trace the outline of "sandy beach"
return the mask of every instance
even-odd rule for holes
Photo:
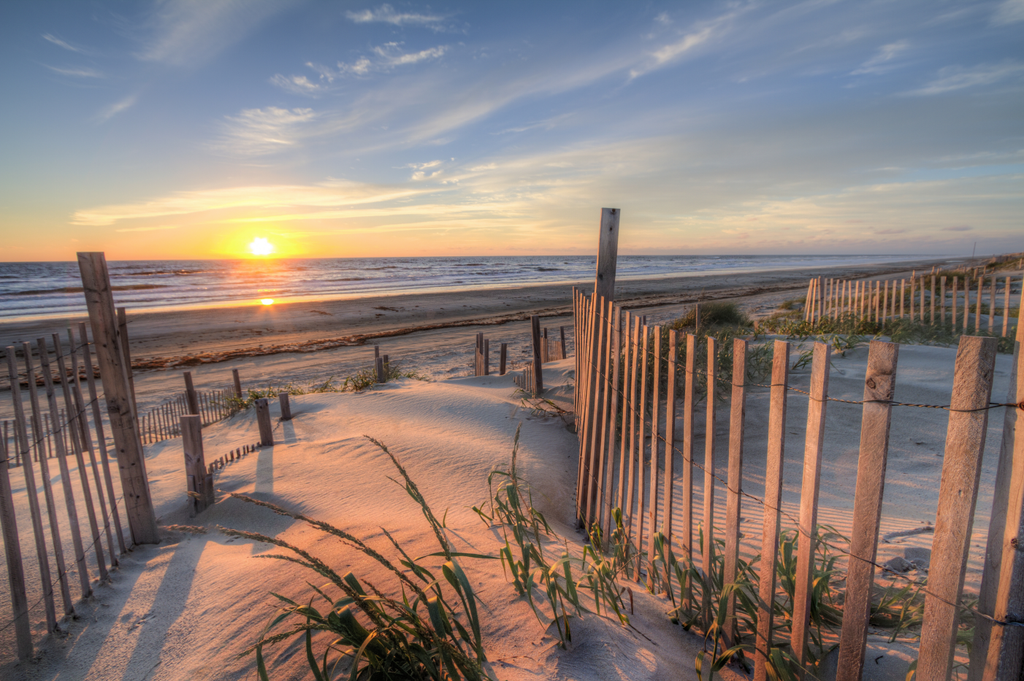
[[[381,526],[393,533],[410,555],[425,555],[437,549],[416,506],[392,480],[392,464],[364,436],[378,437],[398,456],[437,513],[445,513],[447,530],[458,550],[494,555],[502,544],[495,527],[488,527],[470,508],[487,500],[487,473],[508,464],[513,434],[522,423],[518,468],[555,532],[553,550],[566,541],[574,554],[581,550],[582,537],[574,528],[571,494],[575,478],[576,440],[561,418],[532,411],[507,375],[426,382],[406,379],[362,393],[308,395],[293,397],[294,420],[275,424],[275,446],[263,448],[215,473],[218,503],[195,519],[186,510],[180,439],[146,447],[149,478],[165,540],[158,546],[140,546],[123,558],[110,583],[95,583],[95,595],[78,606],[78,616],[41,646],[39,661],[26,666],[5,660],[2,676],[13,679],[255,679],[253,659],[237,657],[255,638],[277,607],[270,591],[305,601],[317,579],[296,566],[253,558],[273,552],[273,547],[219,534],[218,525],[281,537],[322,557],[337,569],[386,583],[385,577],[368,559],[300,523],[227,496],[238,491],[340,526],[387,553]],[[633,585],[630,628],[590,612],[574,623],[573,642],[568,651],[559,650],[552,628],[537,620],[524,600],[517,597],[497,561],[464,561],[484,606],[482,621],[493,676],[502,679],[690,679],[701,639],[671,624],[665,614],[668,602]],[[934,410],[903,410],[894,415],[879,560],[916,555],[930,546],[945,431],[945,413]],[[859,410],[851,405],[833,405],[828,411],[820,522],[850,531]],[[908,346],[901,349],[896,399],[937,404],[948,400],[955,349]],[[967,582],[976,590],[1002,419],[991,418]],[[745,492],[758,496],[766,444],[768,391],[750,391]],[[799,493],[806,404],[794,393],[787,423],[784,514],[794,514]],[[882,630],[869,638],[869,679],[902,679],[917,644],[908,637],[889,645]],[[204,430],[204,447],[209,460],[255,439],[254,415],[248,411]],[[835,358],[832,395],[856,399],[862,388],[866,347]],[[300,644],[280,645],[268,658],[275,679],[300,679],[308,672]],[[552,395],[561,400],[571,399],[572,360],[546,365]],[[745,500],[743,513],[744,555],[755,553],[762,510]],[[994,394],[1005,393],[1011,357],[999,356]],[[806,387],[808,369],[794,372],[793,386]],[[171,525],[199,526],[204,535],[166,529]],[[721,420],[719,442],[727,438],[728,424]],[[715,457],[725,466],[725,447]],[[695,504],[702,499],[698,475]],[[698,418],[697,441],[705,437]]]
[[[198,517],[189,517],[185,502],[181,439],[146,446],[148,474],[164,541],[126,554],[108,582],[94,582],[95,594],[76,606],[77,616],[41,644],[37,661],[22,666],[8,652],[0,656],[0,671],[4,679],[256,679],[252,657],[238,658],[275,611],[270,591],[308,599],[307,575],[297,566],[251,558],[269,553],[272,547],[219,534],[218,525],[276,536],[316,553],[337,569],[383,580],[373,563],[297,522],[227,496],[237,491],[340,526],[384,551],[383,525],[414,556],[437,550],[415,505],[391,479],[390,462],[364,436],[380,438],[403,462],[437,513],[446,513],[446,526],[459,551],[495,555],[502,545],[499,533],[470,510],[486,501],[488,472],[507,465],[514,431],[522,423],[519,469],[556,534],[549,543],[579,556],[584,538],[575,528],[572,498],[578,444],[563,419],[534,409],[509,376],[469,377],[473,337],[478,331],[511,344],[513,362],[525,360],[530,313],[544,314],[547,327],[572,326],[561,288],[529,289],[298,304],[169,315],[138,315],[131,328],[140,409],[181,389],[181,370],[193,370],[200,388],[225,387],[233,367],[252,388],[344,376],[368,365],[373,343],[432,380],[403,379],[365,392],[293,396],[293,421],[275,421],[275,446],[259,450],[216,473],[217,504]],[[669,622],[666,601],[631,586],[630,628],[590,612],[574,624],[573,644],[562,652],[549,622],[539,622],[494,560],[466,564],[486,610],[483,627],[493,676],[502,679],[695,679],[693,665],[702,641]],[[945,411],[907,408],[894,413],[878,560],[921,558],[931,546],[946,427]],[[733,298],[754,318],[772,313],[781,301],[803,295],[808,271],[620,284],[620,299],[655,323],[680,316],[697,299]],[[827,415],[819,521],[847,534],[851,528],[861,408],[834,402]],[[900,351],[896,401],[945,405],[950,396],[955,348],[904,346]],[[977,590],[1003,419],[1000,410],[990,420],[966,584],[968,591]],[[806,398],[793,392],[788,416],[782,527],[793,527],[801,481]],[[769,392],[752,388],[749,393],[744,491],[756,497],[763,492]],[[869,636],[869,679],[902,679],[917,647],[911,636],[889,644],[885,630]],[[208,461],[258,439],[251,410],[204,429],[204,445]],[[868,348],[863,345],[834,358],[830,394],[840,399],[860,399]],[[282,645],[267,658],[276,679],[304,678],[307,663],[296,644]],[[573,359],[545,365],[549,399],[570,407]],[[748,558],[758,551],[762,509],[744,501],[742,554]],[[1012,357],[998,356],[993,399],[1005,396]],[[6,344],[41,331],[41,326],[3,326]],[[809,366],[792,372],[792,387],[807,389]],[[720,418],[716,434],[719,442],[728,440],[728,419]],[[11,470],[15,493],[25,488],[18,469]],[[694,435],[700,448],[706,432],[698,417]],[[726,447],[718,448],[715,466],[726,465]],[[19,524],[28,527],[27,508],[18,507]],[[33,626],[39,638],[44,624],[35,612]],[[698,475],[694,502],[699,506],[703,493]],[[862,273],[895,277],[904,270]],[[716,504],[724,508],[724,491],[716,488]],[[195,525],[199,534],[172,528]],[[333,347],[303,352],[317,343]],[[0,611],[10,608],[3,594]]]
[[[155,406],[183,389],[182,371],[191,370],[198,390],[229,389],[232,369],[239,369],[244,387],[306,386],[332,378],[337,382],[371,366],[374,344],[405,368],[432,379],[469,375],[475,335],[481,331],[490,339],[495,365],[498,343],[508,342],[510,367],[518,366],[529,357],[529,318],[536,313],[553,335],[563,326],[568,336],[567,351],[572,354],[571,285],[544,285],[519,288],[462,291],[309,302],[135,314],[128,310],[130,345],[140,412]],[[618,281],[616,291],[625,308],[648,316],[655,323],[671,320],[685,313],[698,300],[732,299],[754,320],[772,314],[783,300],[804,296],[809,277],[823,274],[842,277],[901,276],[951,262],[948,258],[934,260],[854,266],[824,272],[818,268]],[[44,337],[85,319],[75,318],[0,323],[0,348]],[[10,418],[10,405],[0,399],[0,419]],[[5,391],[9,379],[0,375],[0,394]],[[589,291],[592,281],[580,286]]]

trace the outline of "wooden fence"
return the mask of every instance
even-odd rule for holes
[[[180,417],[190,413],[187,394],[183,392],[153,408],[141,416],[139,420],[143,443],[149,444],[181,436]],[[195,391],[197,406],[202,426],[207,426],[231,415],[232,411],[229,400],[232,393],[224,390],[215,390],[211,391]]]
[[[724,542],[724,585],[737,578],[741,497],[763,511],[757,627],[754,659],[756,680],[767,679],[773,649],[785,647],[798,663],[806,666],[812,569],[817,533],[818,494],[828,392],[830,346],[814,343],[799,516],[788,516],[798,530],[797,571],[794,589],[791,640],[773,640],[773,607],[778,595],[776,576],[782,504],[783,455],[790,365],[790,344],[774,340],[771,371],[767,450],[763,498],[742,492],[747,391],[754,386],[747,378],[748,340],[735,339],[731,355],[731,379],[723,380],[717,364],[724,351],[714,340],[648,326],[607,299],[574,291],[576,359],[575,414],[580,444],[576,502],[578,522],[587,529],[597,526],[608,537],[614,528],[615,509],[622,509],[625,528],[638,553],[653,565],[661,536],[682,549],[683,556],[707,574],[715,539]],[[1004,433],[979,602],[974,614],[978,623],[971,651],[971,679],[1019,679],[1024,653],[1024,557],[1015,539],[1024,532],[1024,434],[1013,430],[1024,407],[1016,404],[1024,395],[1024,377],[1018,343],[1009,395],[1004,403],[990,403],[997,339],[963,336],[958,347],[951,405],[938,405],[950,414],[921,634],[916,679],[950,678],[987,421],[992,407],[1005,409]],[[862,677],[877,547],[899,345],[875,340],[870,345],[865,382],[857,479],[850,547],[830,547],[848,559],[837,678],[844,681]],[[715,431],[720,391],[729,394],[728,470],[715,469]],[[705,396],[707,424],[703,464],[695,454],[694,422],[699,390]],[[724,533],[715,528],[715,488],[726,490]],[[727,639],[736,628],[735,596],[729,596],[728,617],[721,631]],[[703,474],[703,509],[694,509],[695,474]],[[700,345],[706,346],[707,368],[695,364]],[[848,299],[836,296],[831,307],[818,306],[822,315]],[[680,507],[681,526],[673,527],[674,508]],[[682,460],[682,471],[674,471],[676,455]],[[677,392],[682,394],[682,413],[678,412]],[[682,419],[681,439],[675,428]]]
[[[13,626],[19,659],[30,659],[33,648],[31,632],[35,619],[45,617],[47,632],[58,629],[58,595],[61,615],[74,616],[73,583],[79,598],[91,595],[93,575],[106,580],[108,568],[118,565],[118,556],[128,549],[121,520],[123,496],[111,473],[111,459],[116,455],[107,438],[109,423],[105,420],[93,365],[92,348],[84,323],[75,333],[69,329],[66,345],[59,334],[52,334],[52,344],[41,337],[34,346],[24,342],[20,348],[8,347],[5,352],[15,420],[10,425],[11,441],[4,439],[0,457],[9,464],[0,466],[0,512],[10,593],[10,609],[0,607],[0,633]],[[21,544],[34,545],[35,561],[22,560]],[[32,528],[30,535],[19,536],[19,525]],[[50,459],[55,459],[60,475],[53,474]]]
[[[850,317],[879,323],[895,319],[906,319],[928,325],[948,327],[951,333],[973,333],[1011,337],[1015,334],[1011,322],[1011,299],[1014,292],[1020,292],[1021,279],[1012,275],[978,275],[965,272],[951,275],[923,274],[914,273],[910,278],[883,280],[851,280],[820,277],[809,279],[803,319],[813,323],[825,318],[838,319]]]

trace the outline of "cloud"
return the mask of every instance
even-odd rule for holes
[[[105,78],[104,74],[99,72],[94,69],[86,67],[71,67],[63,68],[44,64],[44,66],[57,73],[62,75],[75,77],[94,78]]]
[[[439,160],[432,161],[418,164],[414,163],[405,166],[414,169],[410,179],[414,181],[420,181],[433,178],[441,175],[444,171],[440,169],[428,174],[426,171],[434,168],[438,168],[442,165],[443,161]]]
[[[450,49],[446,44],[414,52],[404,52],[400,47],[404,44],[400,42],[388,42],[371,49],[372,56],[361,56],[354,63],[337,62],[336,70],[324,65],[307,62],[307,66],[328,84],[345,75],[366,76],[373,72],[387,72],[397,67],[415,64],[420,62],[442,58]]]
[[[922,88],[912,91],[906,94],[926,96],[945,93],[971,87],[993,84],[1002,80],[1024,74],[1024,63],[1008,61],[998,64],[983,64],[969,68],[954,66],[947,67],[940,69],[936,78]]]
[[[993,23],[997,25],[1007,25],[1019,22],[1024,20],[1024,0],[1005,0],[996,10],[993,16]]]
[[[491,134],[502,135],[512,133],[521,133],[536,129],[550,130],[556,127],[558,123],[573,116],[573,113],[566,113],[543,120],[521,126],[514,127],[501,130]]]
[[[381,63],[389,68],[402,65],[410,64],[414,64],[424,60],[441,58],[448,49],[448,46],[440,46],[419,51],[412,53],[402,53],[400,49],[400,43],[391,42],[377,47],[373,48],[373,52],[381,58]]]
[[[943,228],[943,231],[958,232],[972,231],[974,228],[970,226],[963,225],[959,226],[952,226]]]
[[[187,66],[201,63],[238,41],[266,19],[294,4],[294,0],[279,1],[273,0],[167,0],[159,4],[159,9],[150,19],[148,28],[150,34],[138,56],[142,60],[159,62],[177,66]]]
[[[656,22],[664,26],[670,25],[673,22],[667,12],[662,12],[655,17],[655,22]]]
[[[105,122],[109,120],[113,117],[131,107],[137,102],[138,96],[133,94],[128,96],[98,112],[97,119],[101,122]]]
[[[851,75],[874,74],[881,74],[892,70],[896,67],[890,62],[899,55],[904,52],[909,48],[909,41],[903,40],[882,46],[879,50],[878,53],[866,61],[857,69],[853,71]]]
[[[630,71],[630,78],[635,78],[660,68],[666,65],[705,42],[711,37],[714,30],[710,27],[706,27],[700,31],[686,35],[680,40],[664,46],[652,53],[646,64],[635,68]]]
[[[414,25],[435,26],[441,23],[445,17],[432,14],[404,13],[396,12],[390,4],[383,4],[376,10],[364,10],[357,12],[350,11],[346,12],[346,16],[355,23],[363,23],[382,22],[398,26],[407,25]]]
[[[53,44],[70,51],[82,54],[90,54],[87,50],[70,44],[67,42],[52,35],[47,33],[42,35],[41,37]]]
[[[319,209],[377,203],[412,197],[421,194],[426,190],[374,186],[338,180],[331,180],[314,185],[278,185],[233,187],[209,190],[182,191],[147,201],[78,210],[72,216],[71,224],[87,226],[107,226],[122,221],[187,215],[244,208],[247,214],[257,209],[280,207]]]
[[[689,32],[683,33],[681,38],[670,43],[664,45],[648,55],[641,65],[633,67],[630,71],[629,78],[633,79],[661,68],[677,61],[684,55],[707,43],[712,37],[723,32],[740,14],[750,7],[733,10],[711,20],[697,23]]]
[[[130,228],[117,229],[116,232],[136,232],[159,231],[179,229],[179,225],[162,225],[160,226],[150,226]]]
[[[308,126],[317,119],[317,114],[310,108],[283,109],[271,106],[264,108],[242,110],[237,116],[226,116],[221,140],[215,147],[243,155],[256,156],[271,154],[296,146],[300,141],[309,135]]]
[[[278,73],[270,79],[271,83],[285,90],[293,93],[314,96],[323,91],[324,87],[316,83],[311,82],[306,76],[299,75],[287,77]]]

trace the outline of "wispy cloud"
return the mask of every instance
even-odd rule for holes
[[[129,228],[125,228],[114,230],[117,232],[137,232],[160,231],[179,229],[179,225],[160,225],[158,226],[148,226]]]
[[[875,75],[885,73],[894,69],[896,65],[892,63],[894,59],[907,50],[911,44],[906,40],[901,40],[881,47],[876,54],[866,61],[857,69],[853,71],[851,75],[861,75],[870,74]]]
[[[57,67],[43,64],[49,69],[56,73],[67,76],[89,78],[105,78],[104,74],[94,69],[86,67]]]
[[[97,115],[98,122],[105,122],[117,115],[133,106],[137,102],[138,96],[134,94],[122,99],[101,110]]]
[[[444,19],[442,15],[401,12],[396,12],[390,4],[383,4],[376,10],[366,9],[358,12],[350,11],[346,12],[346,16],[355,23],[363,23],[382,22],[398,26],[407,25],[414,25],[435,26],[441,23]]]
[[[959,232],[972,231],[973,227],[965,225],[958,226],[951,226],[943,228],[943,231]]]
[[[390,42],[380,46],[373,48],[373,52],[380,57],[380,63],[389,68],[402,65],[413,64],[426,60],[439,58],[447,52],[449,46],[439,46],[422,50],[417,52],[405,53],[401,51],[401,43]]]
[[[520,133],[538,129],[551,130],[555,128],[558,123],[572,117],[574,113],[566,113],[540,121],[501,130],[491,134],[501,135],[513,133]]]
[[[143,60],[160,62],[177,66],[193,65],[201,63],[242,38],[251,30],[268,18],[294,4],[294,0],[277,1],[273,0],[166,0],[159,4],[159,10],[151,17],[149,29],[150,34],[138,56]]]
[[[122,221],[180,216],[236,209],[251,210],[286,207],[308,209],[322,209],[378,203],[409,198],[432,190],[386,187],[336,180],[312,185],[278,185],[231,187],[221,189],[174,192],[170,195],[142,202],[110,205],[76,211],[72,217],[71,224],[87,226],[107,226]]]
[[[959,66],[950,66],[939,70],[937,77],[923,87],[912,91],[907,94],[924,96],[940,94],[977,86],[990,85],[1007,79],[1021,76],[1024,72],[1024,63],[1012,61],[1008,61],[997,64],[984,64],[967,68]]]
[[[351,63],[340,62],[333,68],[329,66],[307,62],[306,66],[315,72],[321,80],[329,84],[346,75],[362,77],[374,72],[388,72],[398,67],[411,65],[430,60],[440,59],[451,49],[446,44],[412,52],[405,52],[402,48],[403,42],[388,42],[371,49],[371,55],[360,56],[357,60]],[[275,75],[275,84],[295,91],[294,84],[288,85],[287,80],[306,79],[302,76],[294,76],[289,79]],[[276,82],[279,77],[284,82]]]
[[[47,33],[40,36],[45,40],[66,50],[82,54],[89,54],[90,52],[83,48],[71,44],[51,34]]]
[[[630,70],[630,78],[636,78],[650,72],[658,69],[674,61],[686,53],[706,42],[713,34],[713,27],[706,27],[698,31],[685,35],[682,39],[663,46],[651,54],[646,63]]]
[[[729,26],[745,9],[740,7],[707,21],[700,22],[684,32],[680,32],[680,38],[665,44],[649,54],[640,64],[632,68],[629,75],[631,80],[674,63],[690,52],[705,44],[713,37],[724,32]],[[663,23],[659,17],[659,23]]]
[[[444,171],[439,168],[444,162],[440,160],[436,160],[428,162],[408,164],[406,167],[412,168],[414,171],[411,176],[411,181],[420,181],[433,178],[441,175]],[[432,172],[428,172],[435,168],[439,169]]]
[[[305,76],[301,75],[286,76],[278,74],[269,79],[271,83],[285,90],[293,93],[314,96],[318,95],[324,90],[324,86],[320,84],[312,82]]]
[[[295,146],[309,134],[308,126],[317,119],[317,113],[308,108],[285,109],[271,106],[265,108],[247,109],[242,111],[236,116],[226,116],[221,139],[214,146],[218,149],[246,156],[258,156],[272,154]]]
[[[1007,25],[1019,22],[1024,21],[1024,0],[1005,0],[996,10],[993,16],[993,23],[997,25]]]

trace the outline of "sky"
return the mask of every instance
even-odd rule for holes
[[[105,251],[112,260],[244,257],[254,239],[266,239],[278,256],[303,257],[571,254],[595,253],[601,207],[621,208],[619,252],[630,254],[971,254],[1024,251],[1024,0],[624,2],[332,2],[324,0],[204,0],[36,2],[0,2],[0,261],[72,260],[76,251]]]

